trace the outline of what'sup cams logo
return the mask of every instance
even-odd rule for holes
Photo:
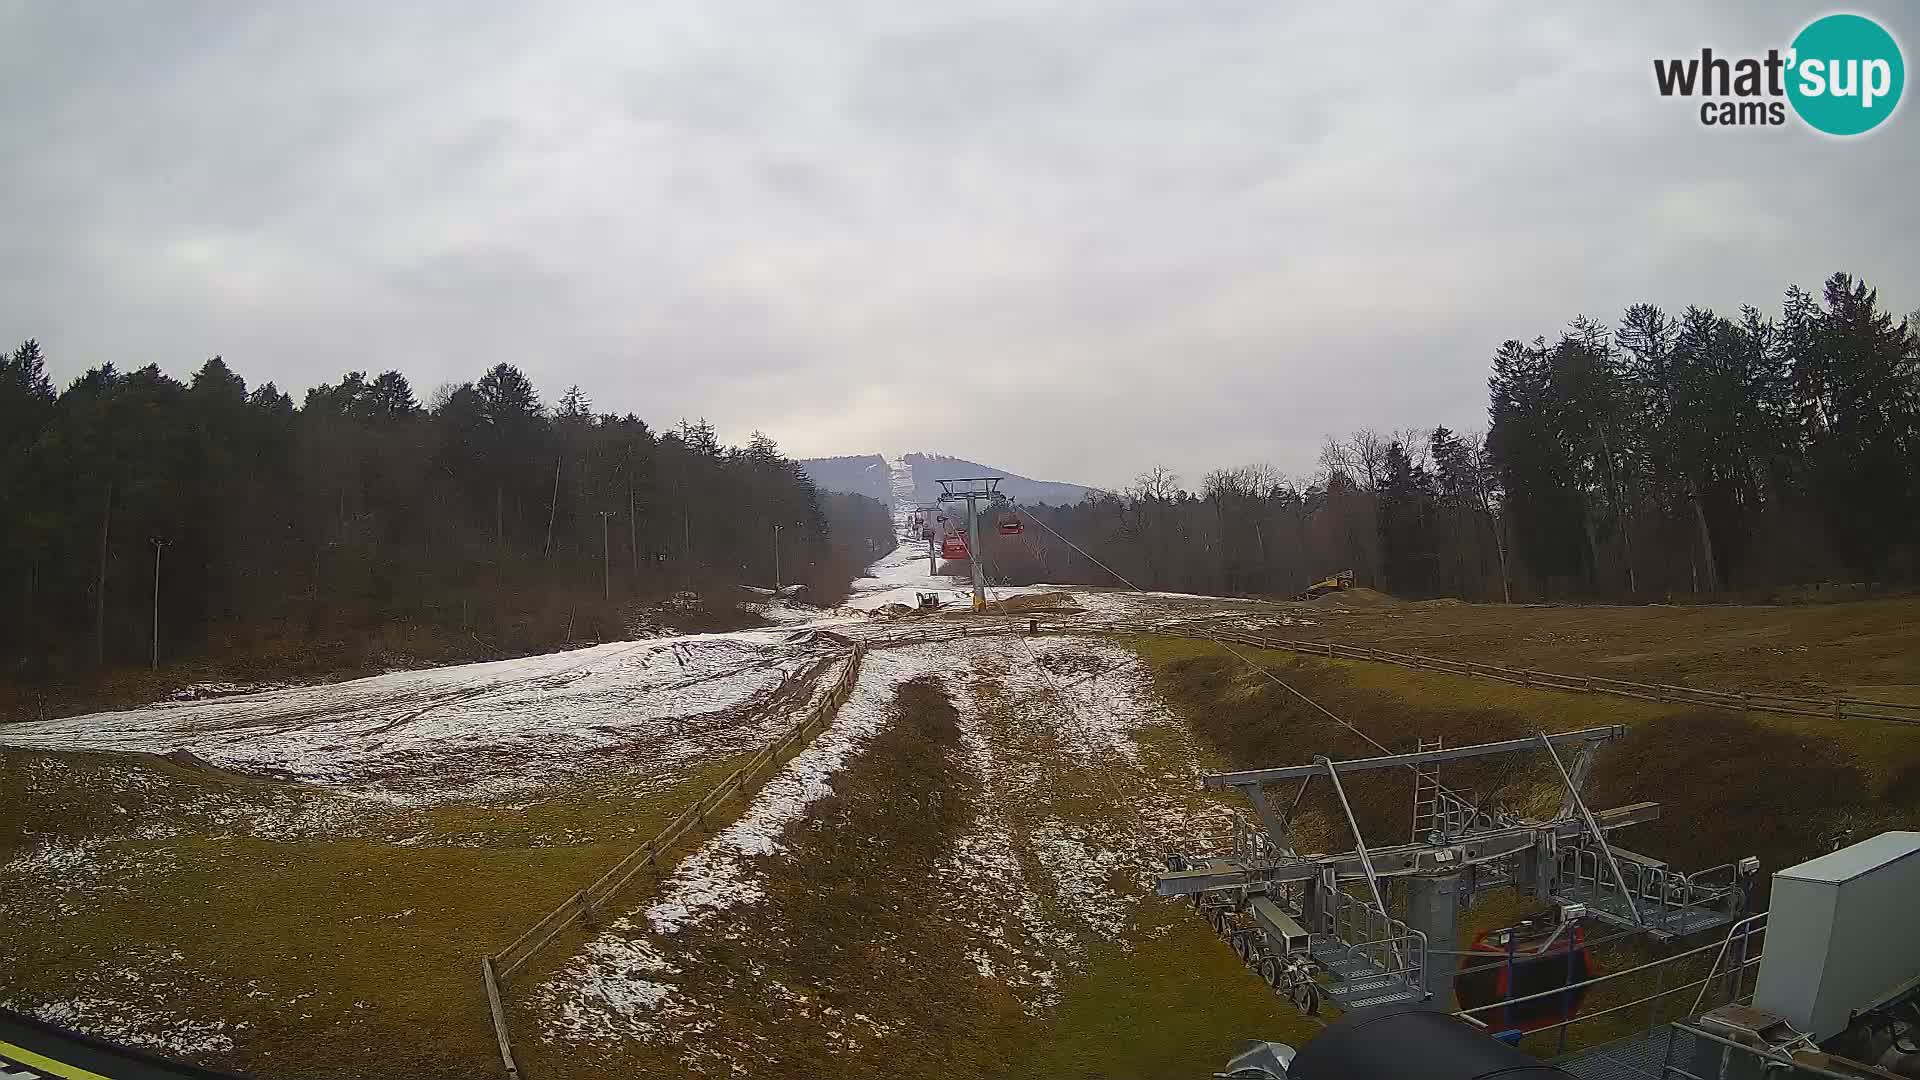
[[[1655,84],[1662,97],[1700,98],[1699,123],[1708,126],[1778,126],[1787,123],[1788,107],[1809,127],[1831,136],[1863,135],[1884,123],[1897,109],[1904,87],[1904,60],[1897,40],[1877,22],[1857,14],[1830,14],[1802,27],[1787,49],[1769,49],[1764,57],[1723,57],[1704,47],[1698,57],[1653,60]]]

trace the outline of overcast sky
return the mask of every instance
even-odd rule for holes
[[[1651,58],[1783,46],[1823,5],[1669,5],[1297,5],[1270,0],[1008,5],[895,3],[326,4],[0,3],[0,338],[38,337],[60,383],[105,360],[186,375],[210,354],[294,394],[349,369],[402,369],[422,396],[504,359],[527,370],[550,403],[577,382],[603,411],[635,412],[658,426],[704,414],[732,442],[763,428],[794,456],[935,449],[1047,479],[1116,486],[1158,462],[1195,484],[1207,467],[1261,460],[1305,474],[1324,435],[1356,428],[1484,427],[1487,360],[1501,339],[1552,333],[1582,311],[1612,323],[1628,302],[1776,308],[1781,289],[1845,268],[1873,281],[1896,312],[1920,306],[1920,120],[1911,101],[1875,134],[1845,142],[1787,128],[1703,129],[1693,105],[1654,93]],[[1920,7],[1894,2],[1852,6],[1895,30],[1914,65]]]

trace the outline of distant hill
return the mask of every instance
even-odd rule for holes
[[[1071,505],[1098,490],[1075,484],[1035,480],[1003,469],[944,455],[911,453],[901,459],[913,472],[916,502],[931,503],[940,492],[936,479],[988,475],[1004,477],[1000,489],[1015,502]],[[861,494],[892,505],[891,472],[882,455],[853,455],[848,456],[802,459],[798,462],[817,486],[825,490]]]
[[[918,501],[931,503],[941,489],[935,481],[940,478],[999,476],[1003,478],[999,489],[1014,502],[1031,504],[1044,502],[1054,505],[1069,505],[1097,493],[1097,489],[1066,483],[1035,480],[1004,469],[947,456],[916,453],[905,455],[903,461],[912,468]]]
[[[890,472],[886,461],[879,455],[855,455],[835,457],[802,459],[798,462],[816,486],[824,490],[857,494],[878,500],[884,505],[891,505]]]

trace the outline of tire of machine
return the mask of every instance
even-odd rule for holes
[[[1320,994],[1319,987],[1313,981],[1303,978],[1290,989],[1289,994],[1290,1001],[1303,1015],[1314,1016],[1318,1014],[1320,1005]]]
[[[1257,971],[1263,982],[1271,988],[1276,988],[1282,983],[1281,969],[1279,961],[1276,957],[1268,955],[1258,961]]]

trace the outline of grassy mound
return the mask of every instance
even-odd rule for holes
[[[1058,591],[1017,595],[987,602],[987,610],[992,613],[1007,614],[1077,612],[1080,607],[1070,593]]]
[[[1346,609],[1361,609],[1399,606],[1403,602],[1390,595],[1367,587],[1355,587],[1327,593],[1305,602],[1316,607]]]
[[[1460,745],[1612,723],[1628,723],[1629,735],[1602,750],[1589,791],[1595,808],[1649,800],[1663,803],[1662,820],[1621,833],[1622,844],[1691,871],[1754,853],[1769,872],[1825,851],[1830,837],[1920,825],[1920,730],[1900,725],[1762,716],[1540,690],[1392,667],[1241,648],[1244,655],[1395,752],[1411,749],[1421,736]],[[1160,691],[1235,768],[1307,763],[1317,754],[1358,758],[1380,751],[1212,643],[1146,637],[1134,643],[1153,669]],[[1526,755],[1446,764],[1441,779],[1456,790],[1534,813],[1550,813],[1559,798],[1559,779],[1543,755]],[[1346,783],[1358,818],[1370,839],[1395,840],[1410,834],[1411,788],[1405,769],[1355,775]],[[1305,839],[1333,849],[1350,847],[1350,831],[1322,781],[1308,794]]]

